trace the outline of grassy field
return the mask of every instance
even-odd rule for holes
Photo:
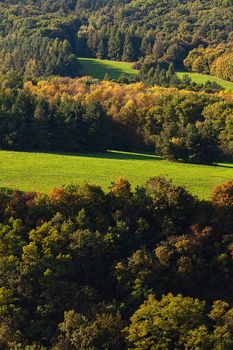
[[[194,194],[203,199],[208,199],[211,191],[214,186],[233,178],[233,164],[224,164],[221,166],[204,166],[170,162],[162,160],[158,157],[151,155],[111,151],[101,154],[64,155],[60,154],[32,153],[5,151],[0,151],[0,187],[11,190],[16,189],[24,191],[33,191],[46,192],[51,188],[60,186],[71,183],[75,184],[87,182],[102,185],[105,190],[116,177],[122,176],[130,180],[133,186],[142,184],[150,177],[158,175],[167,175],[174,179],[174,183],[184,185]]]
[[[83,75],[89,75],[95,77],[93,78],[103,79],[105,74],[107,73],[112,79],[117,79],[120,75],[125,74],[123,75],[129,76],[137,74],[137,70],[133,69],[132,67],[132,63],[126,62],[120,62],[108,60],[95,59],[87,58],[79,58],[80,61],[83,67],[82,72]]]
[[[182,77],[185,74],[189,75],[192,80],[198,84],[205,84],[208,80],[212,82],[214,81],[223,87],[223,88],[233,91],[233,82],[226,81],[209,75],[198,73],[197,73],[178,72],[177,73],[178,77]]]

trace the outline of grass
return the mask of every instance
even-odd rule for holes
[[[158,175],[168,175],[177,184],[185,185],[192,193],[202,199],[208,199],[211,191],[214,186],[229,180],[233,177],[233,164],[223,164],[220,166],[213,166],[195,165],[165,161],[153,155],[112,151],[101,154],[85,154],[75,155],[19,152],[5,151],[0,151],[0,187],[11,190],[47,192],[51,188],[60,186],[71,183],[75,184],[87,182],[100,185],[106,190],[111,182],[119,176],[129,179],[134,187],[143,184],[150,177]]]
[[[88,75],[98,79],[103,79],[106,73],[110,76],[111,79],[115,79],[119,78],[119,76],[123,74],[129,77],[130,76],[135,75],[139,72],[138,71],[132,68],[132,63],[126,62],[120,62],[108,60],[95,59],[89,58],[79,58],[80,61],[83,67],[82,70],[82,74],[84,75]]]
[[[83,67],[82,70],[82,74],[91,76],[98,79],[102,80],[107,72],[111,79],[115,79],[119,78],[119,76],[123,74],[129,77],[130,76],[135,75],[139,72],[132,68],[132,63],[98,59],[90,58],[79,58],[80,61]],[[182,78],[181,77],[185,74],[189,75],[191,79],[195,82],[199,84],[204,84],[208,81],[214,81],[220,85],[224,88],[228,90],[233,91],[233,82],[226,81],[213,76],[208,75],[199,73],[181,72],[177,72],[178,77]]]
[[[199,73],[180,72],[177,72],[178,77],[182,78],[183,75],[186,74],[195,82],[198,84],[204,84],[208,81],[214,82],[214,81],[220,85],[224,88],[228,90],[233,91],[233,82],[226,81],[213,76],[208,75]]]

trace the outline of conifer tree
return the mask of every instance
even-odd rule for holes
[[[109,58],[119,60],[122,58],[123,48],[123,35],[119,29],[113,28],[109,39],[108,48],[108,54]]]
[[[133,61],[135,58],[133,45],[132,40],[132,38],[129,32],[126,36],[124,44],[123,55],[123,60],[128,61]]]

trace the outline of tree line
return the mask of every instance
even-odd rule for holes
[[[139,81],[143,81],[145,83],[149,86],[156,85],[166,87],[175,87],[179,89],[184,89],[192,91],[202,91],[212,93],[224,90],[224,88],[214,81],[207,81],[203,84],[198,84],[192,81],[188,74],[184,74],[180,79],[175,70],[173,63],[171,62],[169,66],[165,65],[161,65],[157,63],[153,62],[137,64],[138,68],[140,67],[139,73],[134,79]],[[121,75],[118,79],[119,82],[128,82],[131,80],[123,79]]]
[[[232,272],[233,256],[233,181],[220,185],[213,190],[210,201],[203,202],[192,196],[185,188],[175,185],[167,178],[157,177],[148,180],[145,185],[133,189],[127,180],[118,177],[105,193],[101,187],[88,184],[52,189],[47,194],[14,192],[10,194],[3,190],[0,193],[0,334],[0,345],[1,349],[43,350],[47,349],[62,350],[101,350],[148,349],[211,350],[215,349],[230,350],[233,344]]]
[[[122,84],[112,81],[99,82],[86,77],[79,79],[57,78],[41,81],[35,84],[27,82],[23,88],[22,82],[13,75],[13,77],[4,77],[1,84],[0,99],[0,145],[2,149],[51,151],[104,151],[108,149],[118,149],[144,151],[150,151],[171,160],[179,160],[195,163],[205,163],[209,164],[219,161],[232,159],[233,149],[232,139],[233,105],[231,101],[231,94],[220,91],[213,94],[202,92],[193,92],[171,88],[149,87],[141,82]]]
[[[202,47],[192,50],[184,61],[185,66],[189,70],[213,75],[226,80],[233,81],[233,72],[232,68],[233,64],[233,52],[232,45],[226,45],[220,44],[214,47],[210,47],[206,49]]]

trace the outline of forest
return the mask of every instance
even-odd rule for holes
[[[178,0],[116,0],[96,1],[88,0],[52,1],[2,0],[0,11],[0,68],[3,73],[12,69],[24,75],[25,79],[51,75],[76,76],[80,75],[80,64],[77,57],[94,57],[137,62],[139,67],[145,63],[149,63],[155,66],[159,64],[167,68],[171,62],[178,69],[186,69],[215,75],[220,78],[233,81],[233,63],[232,59],[233,35],[233,0]]]
[[[233,350],[233,180],[229,178],[233,160],[233,93],[212,80],[199,84],[193,82],[185,72],[204,73],[233,83],[233,0],[0,0],[0,149],[5,154],[0,156],[0,312],[0,350]],[[60,157],[90,157],[89,171],[101,181],[101,185],[86,182],[80,185],[82,161],[70,170],[72,177],[78,178],[75,183],[52,188],[47,192],[22,192],[13,180],[13,169],[25,185],[30,176],[29,169],[23,164],[21,151],[26,156],[32,154],[33,173],[41,177],[36,160],[50,154],[56,155],[53,166],[60,181],[68,176],[67,168],[75,161],[59,163]],[[178,164],[185,186],[166,175],[146,174],[147,181],[131,183],[125,176],[119,176],[105,188],[103,173],[96,174],[92,162],[94,156],[98,161],[97,168],[112,156],[111,166],[117,169],[131,157],[130,169],[143,166],[142,157],[148,159],[147,168],[154,162],[165,162],[167,170],[173,164]],[[129,62],[135,74],[121,75],[114,79],[105,74],[103,80],[83,75],[82,58]],[[215,185],[208,200],[206,196],[197,197],[189,191],[189,182],[194,181],[199,194],[208,183],[208,190]],[[198,182],[198,172],[189,169],[199,168],[203,164],[203,175],[212,173],[206,181]],[[46,163],[41,182],[52,175]],[[9,150],[13,153],[20,167],[10,163]],[[221,184],[213,168],[225,173]],[[3,180],[4,168],[12,181]],[[109,168],[107,176],[113,176]]]
[[[196,199],[181,186],[176,186],[166,177],[149,178],[145,185],[132,190],[130,183],[125,178],[119,178],[111,184],[108,191],[104,192],[101,187],[88,184],[78,186],[72,185],[51,190],[46,194],[15,192],[11,194],[1,191],[0,212],[0,262],[0,349],[53,349],[59,350],[76,349],[80,350],[101,349],[150,349],[211,350],[215,349],[230,350],[233,345],[233,310],[232,306],[233,237],[232,233],[233,219],[233,181],[220,185],[213,190],[210,201],[204,202]]]
[[[198,92],[153,86],[149,86],[141,82],[126,84],[110,81],[97,82],[87,77],[81,78],[52,78],[40,81],[36,84],[29,82],[18,88],[12,87],[12,79],[4,79],[0,93],[0,149],[18,150],[61,151],[71,152],[90,151],[105,151],[110,149],[150,151],[167,159],[174,160],[180,160],[191,163],[211,164],[218,161],[231,161],[233,153],[233,96],[232,92],[219,91],[214,93]]]

